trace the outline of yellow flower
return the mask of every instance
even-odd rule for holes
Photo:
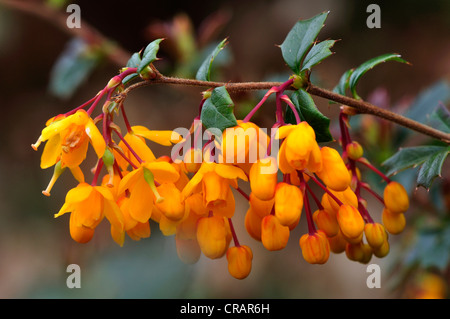
[[[184,188],[182,193],[185,198],[196,192],[202,192],[203,198],[203,205],[208,209],[225,217],[231,218],[234,214],[235,202],[230,186],[237,188],[237,179],[247,180],[245,173],[239,168],[235,166],[226,164],[219,164],[212,162],[203,162],[200,168]]]
[[[58,117],[48,122],[46,127],[42,131],[38,141],[31,146],[36,150],[41,143],[47,141],[41,157],[41,168],[45,169],[54,165],[61,159],[61,166],[72,168],[80,165],[86,157],[89,142],[91,143],[98,157],[101,158],[105,152],[106,144],[101,133],[95,125],[94,122],[84,110],[80,110],[75,113],[66,117]]]
[[[320,149],[315,138],[315,133],[311,126],[307,122],[303,121],[296,125],[289,125],[283,126],[278,129],[276,137],[280,139],[285,138],[280,148],[279,157],[279,161],[280,169],[285,173],[289,173],[293,170],[302,170],[307,169],[313,173],[322,169],[322,158]],[[289,168],[284,164],[288,164]]]
[[[124,225],[122,212],[116,203],[110,190],[103,186],[92,186],[86,183],[80,183],[78,186],[72,189],[67,193],[64,205],[56,215],[55,213],[55,218],[71,211],[70,226],[71,234],[73,239],[79,242],[85,242],[89,241],[93,234],[94,230],[104,217],[108,219],[111,225],[117,230],[122,232]],[[124,243],[118,238],[113,238],[121,245]]]
[[[173,183],[178,180],[179,174],[171,164],[164,161],[154,161],[149,163],[144,162],[136,169],[124,176],[119,185],[118,193],[123,193],[128,189],[130,193],[129,204],[129,211],[132,218],[142,223],[147,222],[151,216],[154,203],[163,201],[164,199],[157,191],[155,182],[160,183]]]

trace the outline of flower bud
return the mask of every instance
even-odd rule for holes
[[[385,229],[383,225],[378,223],[368,223],[365,225],[364,232],[368,243],[372,248],[376,248],[381,246],[387,239],[387,235]]]
[[[303,170],[306,168],[313,172],[320,170],[322,163],[321,161],[320,150],[315,138],[315,133],[311,126],[306,122],[300,122],[296,127],[291,130],[283,143],[286,143],[285,153],[286,159],[290,166],[297,170]]]
[[[351,179],[348,173],[348,170],[343,160],[338,151],[332,148],[328,147],[321,147],[322,169],[316,172],[316,174],[325,184],[329,188],[335,191],[345,191],[350,185]]]
[[[347,187],[347,189],[341,192],[339,192],[331,190],[330,191],[334,196],[344,204],[349,205],[354,207],[358,207],[358,199],[356,195],[350,187]],[[340,206],[328,193],[324,193],[324,194],[321,201],[322,206],[324,206],[325,210],[330,211],[337,213],[340,207]]]
[[[224,218],[217,216],[212,216],[210,217],[203,217],[198,220],[197,229],[197,239],[201,250],[205,256],[211,259],[221,258],[225,253],[228,247],[227,234],[227,230]]]
[[[181,239],[177,237],[179,236],[175,236],[175,240],[177,253],[178,256],[181,261],[187,264],[192,264],[196,263],[199,259],[201,254],[201,250],[197,240],[195,239]]]
[[[328,237],[328,241],[330,246],[330,249],[333,253],[338,254],[344,252],[347,244],[347,242],[341,232],[339,230],[338,234],[332,237]]]
[[[373,253],[376,257],[381,258],[385,257],[389,252],[390,248],[390,246],[388,240],[385,240],[381,246],[375,248],[371,248],[373,249]]]
[[[356,160],[362,157],[363,155],[363,149],[361,145],[358,142],[354,141],[346,145],[346,152],[348,157],[353,160]]]
[[[406,221],[405,217],[403,213],[392,213],[389,209],[385,208],[384,207],[382,214],[382,221],[385,228],[388,232],[394,235],[401,233],[404,229],[406,225]]]
[[[402,213],[406,212],[409,207],[409,200],[408,195],[404,187],[400,183],[392,181],[384,188],[384,200],[386,208],[391,212],[395,214]]]
[[[336,216],[334,212],[329,212],[325,210],[316,210],[313,215],[314,222],[315,222],[318,228],[319,229],[323,231],[328,237],[333,237],[337,235],[339,231],[339,225],[337,221]]]
[[[249,204],[252,209],[261,219],[271,213],[274,206],[274,203],[275,199],[273,198],[269,200],[265,201],[261,200],[252,193],[250,193],[249,200]]]
[[[353,261],[364,262],[367,258],[368,250],[362,242],[360,242],[356,244],[347,243],[345,251],[347,258]]]
[[[252,165],[249,176],[250,186],[253,194],[261,200],[269,200],[273,198],[275,193],[275,189],[277,185],[277,173],[276,160],[272,158],[265,158],[267,159],[259,160]]]
[[[287,244],[289,238],[290,232],[289,227],[282,225],[277,218],[273,215],[268,215],[263,218],[261,224],[261,240],[265,248],[271,251],[280,250],[284,248]]]
[[[280,224],[284,226],[288,226],[295,223],[300,218],[303,206],[303,197],[302,193],[298,187],[293,185],[288,184],[281,181],[277,186],[275,192],[275,200],[274,205],[275,217],[279,220]]]
[[[363,233],[364,229],[364,221],[361,215],[358,210],[354,207],[349,205],[342,205],[339,209],[337,215],[336,215],[339,226],[344,236],[351,238],[358,238]]]
[[[71,212],[70,216],[69,227],[70,234],[72,238],[72,239],[79,243],[86,243],[90,241],[93,237],[94,233],[94,228],[90,228],[83,225],[78,225],[75,221],[75,214]]]
[[[237,247],[238,246],[228,248],[226,255],[227,260],[228,264],[228,271],[234,278],[239,279],[243,279],[247,277],[251,271],[252,265],[252,261],[253,255],[250,247],[244,245]]]
[[[171,183],[164,183],[156,188],[160,196],[164,198],[164,200],[160,202],[155,204],[158,209],[169,219],[173,221],[177,221],[184,217],[185,213],[185,207],[182,196],[181,191],[177,189],[175,185]]]
[[[324,232],[319,230],[313,234],[305,234],[300,238],[299,242],[302,252],[303,257],[308,263],[313,264],[324,264],[328,260],[330,252],[330,246],[327,238]]]
[[[254,211],[252,207],[250,207],[247,211],[245,217],[245,222],[244,220],[245,227],[249,235],[254,239],[258,241],[261,241],[261,229],[262,217],[261,217],[256,213]]]

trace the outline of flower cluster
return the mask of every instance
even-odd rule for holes
[[[114,98],[123,89],[122,80],[135,70],[129,68],[113,78],[103,90],[88,102],[65,114],[59,115],[49,120],[33,148],[37,149],[41,143],[46,142],[41,159],[41,168],[54,167],[54,173],[49,185],[43,193],[48,196],[57,179],[67,167],[80,184],[67,193],[65,202],[55,217],[70,213],[69,227],[71,236],[76,242],[85,243],[91,240],[98,225],[105,218],[109,221],[113,240],[123,246],[126,235],[136,241],[150,236],[150,223],[155,222],[165,236],[174,236],[178,255],[185,263],[194,263],[203,255],[211,259],[227,257],[229,274],[238,279],[246,278],[251,271],[253,254],[250,246],[241,244],[233,225],[234,214],[245,214],[245,228],[250,236],[261,243],[269,252],[286,248],[291,233],[298,225],[304,210],[309,231],[298,239],[302,256],[310,264],[324,264],[329,258],[330,252],[346,254],[349,259],[365,263],[373,256],[384,257],[389,251],[388,233],[397,235],[405,226],[405,213],[409,205],[408,197],[404,188],[398,183],[387,178],[364,158],[361,146],[349,137],[347,115],[341,113],[340,118],[342,154],[330,146],[319,146],[314,130],[307,121],[302,121],[292,106],[297,124],[286,124],[282,118],[281,102],[292,103],[283,92],[293,83],[292,79],[280,86],[272,88],[248,116],[237,122],[237,126],[226,129],[220,138],[213,136],[197,147],[187,147],[190,137],[197,135],[198,117],[193,123],[187,135],[183,136],[174,131],[152,131],[143,126],[130,126],[126,116],[123,102]],[[270,135],[250,120],[252,116],[272,92],[277,96],[277,120]],[[379,173],[387,183],[383,196],[379,196],[363,181],[357,164],[363,164]],[[364,188],[383,203],[382,222],[375,222],[369,214],[365,200],[360,194]],[[87,183],[80,167],[86,156],[90,144],[97,157],[92,183]],[[155,157],[146,140],[172,147],[174,156]],[[235,212],[235,194],[240,194],[250,203],[247,212]],[[128,132],[123,136],[115,120],[121,113]],[[101,114],[92,119],[92,113],[105,96]],[[239,185],[244,182],[249,184],[251,192],[247,195]],[[313,191],[313,186],[322,190],[321,197]],[[209,97],[205,93],[202,103]]]

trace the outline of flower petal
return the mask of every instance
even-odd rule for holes
[[[178,172],[170,163],[163,161],[154,161],[156,162],[143,163],[142,165],[153,173],[155,180],[159,183],[173,183],[177,181],[179,177],[180,176]]]
[[[94,189],[92,186],[86,183],[80,183],[78,186],[70,190],[69,191],[66,196],[65,201],[66,203],[71,204],[80,202],[86,200],[91,194],[91,193]]]
[[[85,131],[86,133],[89,137],[91,143],[98,157],[101,158],[105,152],[106,146],[105,140],[95,124],[94,123],[92,119],[89,119],[85,126]]]
[[[132,129],[133,133],[137,135],[145,138],[159,144],[166,146],[171,146],[173,142],[178,142],[180,139],[180,135],[174,131],[168,130],[150,130],[143,126],[133,126]]]
[[[41,163],[40,165],[42,169],[45,169],[52,166],[57,162],[58,158],[61,154],[61,148],[60,135],[58,134],[59,135],[52,136],[47,142],[44,148],[41,158]]]
[[[215,165],[215,172],[220,176],[227,179],[232,179],[239,178],[245,181],[247,181],[247,177],[242,169],[238,167],[232,165],[222,164],[219,164]]]

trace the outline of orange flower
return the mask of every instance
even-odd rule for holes
[[[253,255],[250,247],[244,245],[242,246],[236,246],[228,248],[226,255],[227,260],[228,264],[228,270],[230,274],[234,277],[238,279],[243,279],[247,277],[251,271],[252,265],[252,261]]]
[[[61,159],[61,166],[72,168],[80,165],[86,157],[89,142],[91,143],[98,157],[101,158],[105,152],[106,144],[100,132],[85,110],[78,110],[77,112],[66,117],[61,116],[53,119],[47,122],[47,126],[43,129],[37,142],[31,146],[36,150],[41,143],[47,141],[41,157],[41,168],[45,169],[54,165]]]
[[[160,183],[173,183],[178,180],[179,175],[175,168],[171,164],[164,161],[155,161],[150,163],[144,162],[136,169],[124,176],[119,185],[118,193],[123,193],[128,189],[130,193],[130,201],[129,206],[130,216],[134,219],[142,223],[147,222],[151,216],[152,210],[154,203],[163,201],[164,199],[158,192],[156,188],[155,182]]]
[[[284,248],[287,244],[289,238],[290,232],[289,227],[283,226],[277,218],[273,215],[267,215],[262,219],[261,226],[261,240],[263,245],[266,249],[271,251],[280,250]]]
[[[115,201],[112,194],[109,189],[103,186],[92,186],[86,183],[80,183],[78,186],[72,189],[67,193],[65,201],[59,212],[55,214],[55,218],[71,211],[70,226],[70,231],[73,239],[79,242],[87,242],[92,238],[94,230],[104,217],[108,219],[111,225],[116,228],[119,232],[123,232],[124,226],[123,215]],[[123,245],[123,237],[113,237],[117,243]]]
[[[303,206],[303,194],[297,186],[282,182],[280,182],[276,187],[274,204],[274,208],[275,216],[279,221],[281,225],[285,226],[289,226],[297,222],[300,218]]]
[[[339,232],[339,225],[336,218],[336,214],[333,212],[328,211],[324,210],[316,210],[313,215],[313,218],[318,228],[324,232],[328,237],[332,237],[336,236]]]
[[[227,221],[224,217],[218,216],[211,216],[209,217],[202,217],[198,220],[197,227],[197,239],[201,250],[205,256],[211,259],[216,259],[221,257],[225,254],[229,244],[230,240],[228,225]]]
[[[364,230],[364,221],[361,215],[358,210],[354,207],[349,205],[342,205],[339,209],[336,217],[340,228],[344,236],[353,239],[360,237]]]
[[[300,238],[299,242],[302,252],[303,257],[308,263],[313,264],[322,264],[326,263],[329,257],[330,251],[330,246],[327,238],[324,232],[320,231],[320,230],[312,234],[305,234]]]
[[[350,185],[351,179],[346,166],[343,160],[340,155],[335,149],[328,147],[321,147],[322,164],[322,170],[316,171],[316,175],[324,182],[327,187],[335,191],[345,191]]]
[[[261,200],[267,201],[273,198],[275,194],[275,189],[277,185],[277,167],[275,159],[270,157],[262,160],[259,160],[252,165],[251,167],[249,176],[250,186],[253,194]]]
[[[382,214],[382,221],[384,226],[388,232],[394,235],[401,233],[404,229],[406,225],[406,221],[405,217],[403,213],[392,213],[389,209],[385,208],[384,207]]]
[[[391,212],[395,214],[404,213],[408,210],[409,206],[409,200],[408,195],[404,187],[400,183],[392,181],[384,188],[384,202],[387,209]]]
[[[383,225],[378,223],[367,223],[365,226],[364,231],[368,244],[373,248],[377,248],[381,246],[387,239],[387,235],[385,229]]]
[[[296,125],[288,125],[280,127],[277,132],[276,137],[280,139],[285,138],[280,148],[279,157],[279,161],[280,169],[285,173],[289,173],[293,170],[302,170],[307,169],[312,172],[315,172],[322,169],[322,161],[320,149],[315,138],[315,133],[311,126],[306,122],[304,121]],[[290,165],[290,169],[284,165],[286,164]]]

